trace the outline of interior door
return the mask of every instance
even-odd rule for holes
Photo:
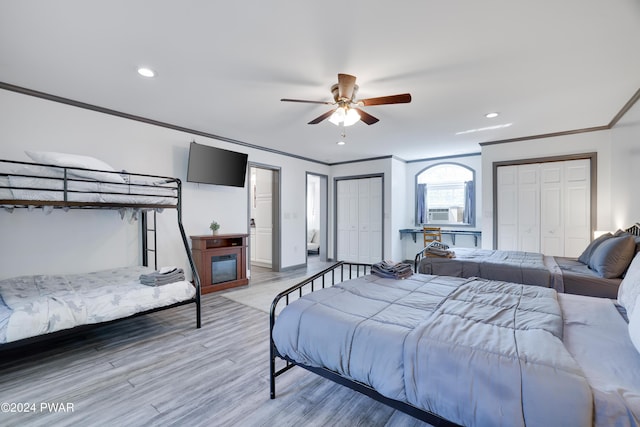
[[[564,185],[565,199],[565,205],[564,209],[565,215],[565,247],[564,256],[571,257],[578,257],[587,246],[591,240],[591,218],[590,214],[591,198],[591,163],[589,159],[581,159],[564,162],[564,167],[565,181]]]
[[[541,252],[546,255],[557,256],[563,256],[565,252],[565,218],[563,204],[564,206],[564,168],[562,162],[551,162],[540,165],[541,195],[541,214],[540,218],[541,246]]]
[[[337,260],[352,261],[357,263],[358,257],[358,180],[339,180],[337,183]]]
[[[518,166],[518,250],[530,252],[540,252],[540,204],[539,200],[540,196],[539,169],[537,164],[531,165],[522,165]]]
[[[588,158],[575,160],[562,160],[528,164],[499,166],[497,170],[497,248],[503,250],[514,250],[536,252],[554,256],[578,257],[590,241],[591,227],[591,160]]]
[[[382,194],[382,178],[377,177],[363,178],[337,180],[336,189],[336,230],[337,256],[338,260],[366,263],[374,263],[382,260],[382,232],[383,228],[382,217],[383,201]]]
[[[383,222],[382,213],[383,209],[382,192],[382,178],[377,177],[368,179],[369,183],[368,188],[369,192],[367,212],[368,221],[367,228],[367,246],[359,245],[360,249],[366,248],[366,256],[360,255],[361,262],[370,264],[380,262],[383,257],[382,243],[383,239],[382,232],[382,226]],[[361,225],[361,233],[364,231]]]
[[[497,248],[501,250],[517,250],[518,246],[518,231],[517,227],[518,221],[518,207],[517,166],[505,166],[497,168],[497,219],[498,237]]]
[[[255,183],[253,197],[253,214],[255,235],[253,239],[254,245],[252,249],[252,262],[259,266],[272,268],[272,250],[273,228],[272,206],[273,200],[272,190],[273,188],[273,171],[269,169],[255,168]]]

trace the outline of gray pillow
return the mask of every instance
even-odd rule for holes
[[[614,236],[610,232],[600,236],[591,242],[579,257],[577,260],[586,265],[589,264],[591,257],[596,249],[601,243],[610,238]]]
[[[597,272],[600,277],[607,278],[618,278],[623,274],[629,265],[635,254],[635,241],[633,236],[629,236],[612,237],[603,241],[594,251],[589,261],[589,268]]]

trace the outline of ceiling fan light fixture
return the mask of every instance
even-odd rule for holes
[[[329,118],[329,121],[337,126],[341,125],[346,126],[350,126],[356,123],[360,120],[360,115],[356,110],[345,107],[338,107]]]
[[[354,109],[348,109],[344,120],[344,126],[349,126],[353,125],[358,122],[361,118],[359,112]]]
[[[346,115],[345,108],[341,107],[338,107],[328,119],[329,121],[337,126],[338,126],[344,122]]]

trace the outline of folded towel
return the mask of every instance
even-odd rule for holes
[[[380,277],[398,279],[403,279],[411,276],[413,272],[410,264],[404,263],[395,263],[391,261],[384,261],[377,263],[373,264],[371,269],[371,273],[376,275]]]
[[[150,286],[159,286],[180,281],[184,281],[185,277],[183,269],[173,267],[168,269],[164,268],[159,271],[156,271],[152,273],[140,275],[139,279],[142,284]]]
[[[423,253],[427,256],[431,256],[447,258],[454,258],[456,253],[452,250],[450,250],[448,245],[437,242],[433,242],[426,246]]]

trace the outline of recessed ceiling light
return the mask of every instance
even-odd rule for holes
[[[508,124],[504,124],[480,128],[467,130],[459,132],[456,132],[456,135],[460,135],[465,134],[478,132],[483,131],[499,129],[509,127],[513,124],[511,123],[506,123]]]
[[[338,140],[337,145],[341,145],[340,146],[347,144],[346,143],[345,141],[339,141]]]
[[[140,67],[137,71],[141,76],[150,78],[155,76],[156,75],[154,71],[152,69],[144,67]]]
[[[492,112],[485,114],[485,117],[488,118],[494,118],[498,116],[500,114],[497,112]]]

